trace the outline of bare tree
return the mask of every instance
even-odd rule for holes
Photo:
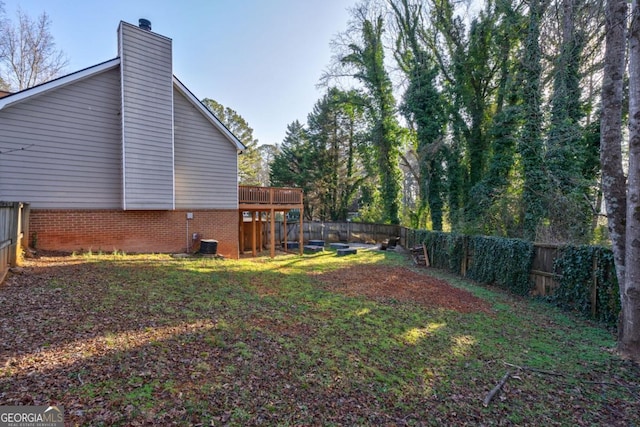
[[[619,349],[622,354],[640,362],[640,5],[638,0],[632,0],[631,26],[629,32],[629,167],[627,181],[627,197],[625,249],[625,274],[624,281],[621,285],[622,316],[619,334]]]
[[[616,271],[620,290],[621,312],[618,330],[618,348],[621,354],[640,362],[640,20],[639,0],[632,0],[631,28],[627,37],[625,33],[627,21],[627,0],[608,0],[606,8],[606,43],[604,73],[602,96],[601,149],[602,182],[608,217],[610,235],[612,240]],[[623,90],[625,51],[627,38],[629,52],[629,174],[626,180],[622,166],[622,130]]]
[[[0,31],[4,31],[6,21],[4,7],[4,3],[0,0]],[[0,91],[9,91],[9,85],[4,80],[1,71],[0,74]],[[0,59],[4,57],[4,49],[0,43]]]
[[[43,83],[59,76],[67,63],[66,56],[62,50],[56,49],[54,39],[50,31],[51,21],[45,11],[34,20],[22,10],[17,10],[17,22],[13,23],[10,19],[2,19],[2,12],[0,8],[0,84],[4,84],[5,88],[12,91],[19,91]]]
[[[270,170],[271,164],[277,154],[280,150],[277,144],[264,144],[257,147],[259,153],[261,158],[260,163],[260,167],[258,173],[258,178],[260,185],[264,186],[268,186],[270,183]]]

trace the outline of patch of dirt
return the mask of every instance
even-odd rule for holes
[[[487,302],[462,289],[456,288],[444,281],[403,267],[387,266],[360,265],[318,275],[317,278],[326,285],[328,289],[349,296],[364,296],[379,301],[397,300],[403,302],[411,302],[430,308],[442,308],[457,311],[463,313],[471,313],[480,312],[491,313],[491,307]]]

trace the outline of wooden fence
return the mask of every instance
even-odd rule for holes
[[[307,222],[303,224],[304,240],[322,240],[330,242],[378,243],[391,237],[400,237],[399,244],[408,249],[421,245],[425,238],[426,230],[416,230],[396,225],[372,224],[353,222]],[[564,245],[533,243],[533,259],[528,271],[532,285],[531,296],[551,296],[559,288],[563,272],[559,271],[556,262],[564,258]],[[604,318],[602,312],[610,309],[606,304],[612,298],[617,298],[617,295],[608,296],[609,289],[607,279],[602,279],[616,273],[610,271],[612,267],[600,262],[597,255],[587,261],[585,267],[588,278],[585,283],[580,282],[580,286],[588,290],[588,310],[593,318]],[[456,254],[447,252],[452,248],[442,251],[431,248],[429,254],[432,265],[441,265],[466,277],[474,262],[474,253],[465,239],[465,243],[456,246]],[[287,241],[297,241],[299,234],[299,224],[290,222],[287,226],[288,234]],[[284,241],[284,228],[282,222],[277,222],[275,230],[277,243]]]
[[[418,241],[416,230],[396,225],[363,223],[355,222],[303,222],[304,240],[323,240],[330,242],[378,243],[390,237],[399,236],[402,247],[409,248],[422,243]],[[560,253],[562,245],[534,243],[534,256],[530,273],[530,277],[535,286],[532,294],[542,296],[551,295],[559,285],[559,277],[554,268],[554,264]],[[462,264],[460,270],[464,275],[473,262],[473,254],[468,251],[466,244],[463,249],[465,253],[462,257]],[[288,241],[296,241],[299,231],[299,223],[287,223]],[[284,228],[282,222],[276,222],[276,242],[284,242]]]
[[[530,278],[535,286],[533,291],[533,295],[544,296],[551,295],[555,289],[559,286],[558,277],[554,270],[554,264],[560,253],[561,245],[553,244],[542,244],[534,243],[534,255],[530,272]]]
[[[554,269],[554,264],[559,255],[563,245],[551,244],[534,243],[534,256],[529,274],[530,278],[534,285],[532,295],[537,296],[545,296],[552,295],[554,290],[559,286],[559,281],[560,277]],[[401,235],[405,238],[400,242],[406,247],[411,247],[422,244],[419,236],[421,230],[405,229]],[[473,255],[469,249],[468,245],[464,244],[463,249],[464,253],[461,258],[462,263],[459,270],[464,278],[467,271],[473,263]]]
[[[29,205],[17,202],[0,202],[0,284],[2,283],[10,267],[16,267],[21,249],[25,245],[28,238],[28,227]]]
[[[395,225],[352,222],[319,222],[303,221],[303,229],[304,241],[315,240],[323,240],[327,242],[379,243],[391,237],[401,236],[402,231],[402,227]],[[299,223],[295,223],[287,222],[287,241],[297,241],[299,234]],[[275,238],[276,242],[284,242],[284,226],[282,222],[276,222],[275,231]],[[268,242],[269,230],[265,230]]]
[[[553,244],[533,243],[534,254],[529,274],[530,279],[534,286],[531,294],[535,296],[548,296],[553,294],[555,289],[560,286],[561,273],[557,272],[555,266],[556,261],[561,255],[563,245]],[[421,230],[403,229],[401,243],[406,247],[413,247],[422,243],[420,234]],[[597,263],[597,258],[594,258],[593,265],[588,266],[592,273],[591,300],[593,310],[595,310],[597,294],[598,280],[595,273],[599,267]],[[462,264],[459,270],[464,277],[467,271],[473,264],[473,254],[465,244],[463,248],[464,253],[461,257]],[[431,257],[436,254],[430,254]]]

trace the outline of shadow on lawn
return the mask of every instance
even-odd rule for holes
[[[268,422],[315,423],[319,421],[349,423],[395,423],[409,415],[401,405],[398,409],[381,394],[387,380],[351,380],[355,363],[358,375],[375,377],[378,366],[363,359],[352,361],[346,349],[329,342],[324,349],[333,355],[319,354],[319,343],[308,345],[332,316],[354,311],[352,306],[340,308],[343,312],[331,313],[338,299],[329,294],[317,297],[304,271],[282,273],[276,269],[240,273],[232,266],[206,260],[193,262],[191,269],[179,261],[125,260],[90,260],[83,263],[76,260],[26,271],[22,276],[13,278],[0,291],[2,301],[14,300],[1,318],[4,335],[0,358],[4,370],[0,376],[0,405],[64,405],[68,424],[127,424],[131,422],[178,423],[187,424],[206,421],[245,423]],[[281,266],[288,269],[303,260],[296,259]],[[416,386],[426,393],[429,385]],[[356,316],[346,322],[361,322]]]
[[[475,423],[510,420],[521,425],[554,424],[553,420],[593,420],[607,422],[632,411],[627,401],[598,405],[574,391],[543,391],[544,396],[536,396],[538,385],[532,383],[522,397],[515,393],[509,406],[498,404],[485,410],[478,403],[496,381],[486,367],[493,365],[475,344],[506,332],[495,318],[491,322],[504,330],[484,330],[478,320],[449,310],[426,311],[392,302],[381,304],[372,299],[347,297],[319,288],[307,271],[319,271],[346,267],[363,260],[339,260],[340,267],[320,265],[331,253],[287,260],[259,260],[252,264],[207,259],[185,260],[136,257],[81,259],[71,258],[28,270],[0,287],[2,342],[0,346],[0,405],[64,405],[68,424],[206,424],[390,424],[399,425],[424,421],[435,424]],[[544,407],[549,420],[530,410],[537,406]],[[503,341],[505,347],[519,348],[520,343]],[[517,414],[529,415],[529,419],[517,419]],[[375,258],[384,263],[387,254]],[[588,414],[596,407],[597,415]]]

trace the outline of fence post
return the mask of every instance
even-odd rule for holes
[[[463,255],[462,260],[461,273],[462,277],[466,277],[466,275],[468,264],[468,239],[465,235],[463,238]]]
[[[8,263],[11,268],[17,266],[18,252],[20,249],[19,238],[21,213],[22,204],[19,202],[13,202],[10,211],[10,217],[9,234],[8,238],[12,241],[8,249]]]
[[[26,251],[29,246],[29,240],[30,236],[29,231],[30,203],[23,203],[21,222],[21,230],[22,234],[21,239],[21,243],[22,248]]]
[[[596,318],[597,310],[597,288],[598,282],[597,278],[598,260],[598,253],[596,250],[593,257],[592,270],[592,278],[591,301],[591,314],[593,318]]]

